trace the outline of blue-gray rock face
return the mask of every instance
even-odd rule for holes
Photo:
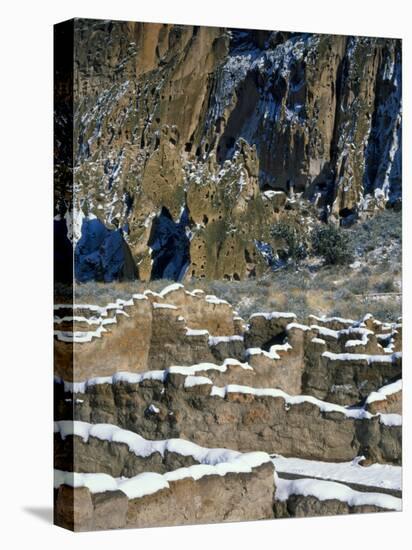
[[[97,219],[83,220],[80,239],[77,243],[74,256],[75,274],[76,279],[81,282],[86,282],[90,280],[94,280],[108,282],[125,279],[136,278],[137,272],[127,245],[123,238],[123,232],[121,229],[113,230],[107,229],[101,221]]]

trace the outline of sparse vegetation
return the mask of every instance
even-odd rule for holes
[[[396,320],[401,314],[401,304],[395,295],[379,299],[368,298],[368,293],[376,292],[376,280],[374,275],[359,277],[359,272],[343,271],[341,265],[326,269],[322,269],[312,274],[307,269],[298,271],[286,270],[272,273],[270,277],[262,280],[251,279],[239,282],[217,281],[190,281],[184,284],[189,291],[199,287],[207,293],[214,294],[232,304],[242,317],[246,319],[253,313],[259,311],[293,311],[303,321],[309,314],[326,315],[335,315],[349,318],[358,319],[370,312],[380,320]],[[174,281],[160,280],[144,283],[139,281],[124,283],[89,283],[76,285],[76,301],[94,303],[103,305],[118,298],[128,298],[133,294],[149,289],[157,292]]]
[[[398,245],[397,249],[400,255],[400,247],[402,239],[402,218],[401,213],[393,210],[384,210],[381,212],[377,213],[370,219],[358,224],[349,230],[351,247],[357,255],[363,256],[368,252],[375,250],[380,250],[384,254],[389,252],[388,245],[393,242]],[[386,249],[385,253],[382,249]]]
[[[312,234],[312,250],[314,254],[322,257],[327,265],[342,265],[347,264],[352,260],[353,255],[350,249],[350,244],[348,235],[343,230],[332,225],[325,225],[316,228]]]
[[[394,283],[393,278],[387,278],[375,284],[374,288],[377,293],[391,293],[396,291],[396,288]]]
[[[351,293],[357,295],[361,295],[367,293],[371,285],[370,284],[370,277],[363,275],[359,274],[358,276],[353,278],[351,281],[350,289]]]
[[[283,222],[279,222],[272,227],[271,232],[272,236],[276,239],[281,239],[285,242],[286,248],[286,253],[289,260],[293,263],[297,265],[307,256],[307,247],[301,226],[295,224]]]

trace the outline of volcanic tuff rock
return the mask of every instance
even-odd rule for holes
[[[271,245],[270,226],[280,218],[294,219],[305,224],[308,216],[348,223],[381,207],[398,205],[401,195],[401,44],[399,40],[109,21],[79,20],[72,22],[72,38],[74,45],[74,111],[73,166],[68,166],[65,126],[70,120],[65,89],[57,90],[56,227],[61,251],[75,247],[75,270],[77,280],[108,280],[138,277],[142,279],[196,277],[238,279],[259,275],[266,267],[263,244]],[[75,184],[70,194],[71,169]]]

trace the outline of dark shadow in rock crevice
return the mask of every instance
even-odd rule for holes
[[[190,263],[190,254],[189,250],[190,240],[186,233],[186,229],[189,223],[189,216],[187,208],[184,209],[180,217],[179,221],[175,222],[167,208],[162,207],[160,214],[156,217],[153,223],[148,245],[152,250],[152,255],[153,263],[151,273],[151,280],[162,279],[168,279],[178,281],[182,279],[186,270]]]
[[[138,278],[138,271],[129,247],[124,238],[123,229],[108,229],[98,218],[92,219],[84,219],[82,225],[81,237],[76,246],[74,256],[76,280],[83,283],[89,281],[93,281],[110,282],[118,280],[122,281],[127,280],[134,280]]]

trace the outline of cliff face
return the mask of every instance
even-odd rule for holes
[[[300,222],[317,217],[330,222],[347,224],[380,208],[398,205],[401,199],[401,45],[400,40],[106,21],[80,20],[74,21],[74,195],[72,200],[59,191],[59,170],[56,175],[56,224],[65,226],[75,249],[75,273],[79,281],[138,277],[142,279],[200,277],[235,280],[258,275],[266,268],[264,245],[270,242],[270,226],[279,219],[292,217]]]

